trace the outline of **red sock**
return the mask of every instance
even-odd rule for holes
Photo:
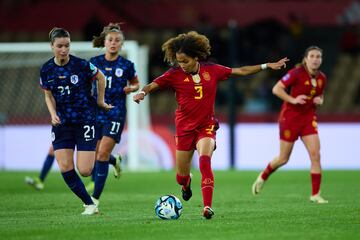
[[[276,169],[273,169],[270,165],[270,163],[269,163],[266,168],[263,172],[261,176],[261,177],[263,180],[267,180],[268,178]]]
[[[202,179],[201,185],[202,189],[203,201],[204,206],[208,206],[211,207],[212,205],[212,201],[214,186],[214,178],[213,173],[211,167],[211,159],[209,156],[203,155],[199,158],[200,173],[201,171]]]
[[[177,179],[178,184],[183,186],[183,190],[184,188],[185,190],[188,185],[190,180],[190,175],[182,176],[181,176],[177,174],[176,177],[176,181]]]
[[[321,173],[311,173],[312,189],[312,195],[315,195],[319,193],[321,181],[321,175],[322,177]]]

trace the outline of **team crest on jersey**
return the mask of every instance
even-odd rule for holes
[[[115,71],[115,75],[118,77],[121,77],[123,74],[123,70],[121,68],[117,68]]]
[[[315,78],[312,78],[311,81],[312,86],[315,88],[317,86],[317,82]]]
[[[72,75],[70,78],[71,83],[74,84],[78,83],[79,80],[77,75]]]
[[[290,78],[290,74],[288,73],[284,76],[283,76],[282,80],[285,81],[286,81]]]
[[[212,78],[210,78],[210,74],[208,72],[204,72],[203,71],[202,76],[206,81],[208,81]]]
[[[195,74],[197,75],[192,75],[192,78],[195,83],[200,83],[201,79],[199,75],[200,74]]]

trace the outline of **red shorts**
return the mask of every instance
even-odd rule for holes
[[[285,119],[280,121],[279,123],[280,137],[281,140],[289,142],[294,142],[299,138],[297,137],[302,137],[307,135],[318,134],[317,121],[317,117],[313,115],[313,118],[309,118],[305,119],[297,118],[290,120]]]
[[[179,136],[175,136],[176,150],[183,151],[188,151],[195,150],[197,142],[201,139],[207,137],[214,138],[212,139],[216,140],[216,131],[219,127],[218,123],[216,122],[214,123],[210,123],[196,129],[188,134]]]

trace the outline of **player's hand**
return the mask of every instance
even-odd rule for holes
[[[57,126],[62,123],[61,122],[60,118],[56,115],[52,116],[51,117],[51,123],[53,126]]]
[[[108,111],[113,108],[115,107],[110,104],[108,104],[104,102],[98,102],[98,106],[103,109],[103,110]]]
[[[124,93],[127,94],[131,93],[132,92],[137,91],[137,89],[133,87],[129,86],[125,86],[123,89]]]
[[[137,94],[133,96],[133,100],[137,103],[139,104],[141,100],[142,102],[143,98],[144,100],[145,94],[144,92],[141,92],[137,93]]]
[[[274,70],[278,70],[282,68],[286,68],[286,62],[287,62],[290,60],[286,57],[281,59],[277,62],[269,63],[267,63],[268,68],[270,68]]]
[[[323,98],[320,96],[316,96],[318,97],[314,97],[313,102],[315,105],[322,105],[323,103]]]
[[[305,104],[308,97],[305,95],[298,95],[291,103],[295,105],[299,104],[301,105]]]

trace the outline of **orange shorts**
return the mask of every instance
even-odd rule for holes
[[[207,137],[214,138],[212,139],[216,140],[216,131],[219,127],[218,123],[216,121],[215,123],[207,124],[203,126],[196,129],[188,134],[183,135],[179,136],[175,136],[176,150],[183,151],[188,151],[195,150],[197,142],[201,139]]]
[[[317,117],[313,115],[313,118],[307,119],[294,119],[290,121],[288,120],[280,121],[279,125],[280,135],[280,139],[284,141],[290,142],[294,142],[299,138],[297,137],[301,137],[314,134],[318,134],[317,121]]]

